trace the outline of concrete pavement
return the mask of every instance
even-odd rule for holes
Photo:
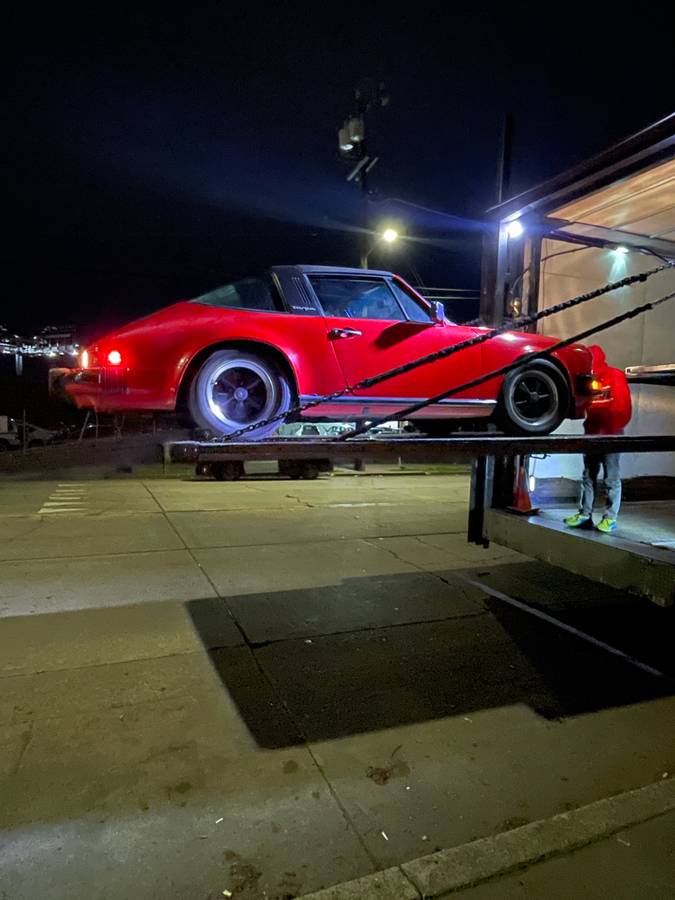
[[[464,535],[468,482],[464,476],[419,476],[331,478],[317,482],[257,481],[226,484],[162,481],[3,484],[0,514],[0,727],[1,865],[6,898],[32,898],[48,884],[51,898],[216,898],[228,889],[236,898],[280,900],[358,877],[652,783],[675,769],[675,704],[668,685],[499,603],[461,578],[465,574],[530,601],[664,668],[672,665],[668,642],[671,613],[504,550],[469,547]],[[77,510],[44,513],[57,498],[79,503]]]

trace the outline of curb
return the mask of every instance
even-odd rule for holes
[[[675,778],[668,778],[656,783],[592,803],[586,806],[495,835],[416,859],[365,877],[303,896],[303,900],[420,900],[445,897],[463,888],[471,887],[521,867],[530,865],[551,857],[567,853],[603,839],[627,827],[641,823],[675,809]]]

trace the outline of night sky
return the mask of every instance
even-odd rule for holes
[[[185,4],[179,13],[167,6],[91,8],[88,15],[26,7],[5,23],[10,45],[5,147],[9,152],[5,296],[0,323],[29,334],[46,324],[77,323],[86,335],[277,262],[357,264],[358,191],[345,181],[347,166],[337,158],[337,129],[351,109],[354,85],[366,75],[384,79],[392,102],[373,119],[368,138],[381,161],[373,175],[373,221],[396,214],[418,240],[372,256],[371,265],[395,269],[413,280],[455,287],[479,286],[480,215],[494,201],[496,156],[504,111],[515,116],[513,193],[546,179],[673,110],[673,57],[668,27],[606,5],[590,19],[585,6],[406,4],[401,14],[394,4],[275,4]],[[394,196],[448,212],[447,216],[411,211],[386,201]]]

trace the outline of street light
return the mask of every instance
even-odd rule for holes
[[[368,268],[368,262],[370,255],[381,241],[390,245],[396,242],[399,238],[399,233],[394,228],[388,227],[377,236],[375,241],[367,251],[361,256],[361,268]]]

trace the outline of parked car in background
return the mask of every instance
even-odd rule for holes
[[[282,424],[278,431],[278,437],[326,437],[333,438],[338,437],[346,432],[353,430],[354,426],[347,423],[297,422]]]
[[[401,279],[388,271],[306,266],[276,266],[263,276],[236,281],[189,301],[179,302],[108,334],[83,351],[79,368],[54,370],[49,384],[79,406],[109,413],[130,410],[175,410],[194,425],[218,436],[262,423],[247,434],[248,439],[263,438],[276,432],[281,422],[267,423],[268,418],[286,414],[294,403],[313,400],[480,334],[483,329],[455,324],[444,317],[442,305],[425,300]],[[497,377],[419,411],[412,417],[423,432],[434,434],[448,433],[459,419],[495,418],[502,429],[512,433],[545,434],[554,430],[565,417],[582,418],[591,399],[591,355],[579,344],[556,351],[549,359],[527,363],[504,377]],[[373,387],[350,392],[305,411],[302,420],[337,421],[396,417],[397,410],[515,361],[531,351],[547,349],[555,342],[551,337],[514,331],[427,365],[412,369]]]
[[[404,429],[402,424],[395,421],[383,423],[368,430],[364,436],[368,439],[385,438],[399,436],[409,432]]]
[[[15,449],[19,449],[24,445],[23,422],[10,417],[0,416],[0,452]],[[25,440],[25,445],[30,448],[39,447],[53,442],[58,436],[58,432],[43,428],[32,423],[26,422],[25,427],[26,431]]]

